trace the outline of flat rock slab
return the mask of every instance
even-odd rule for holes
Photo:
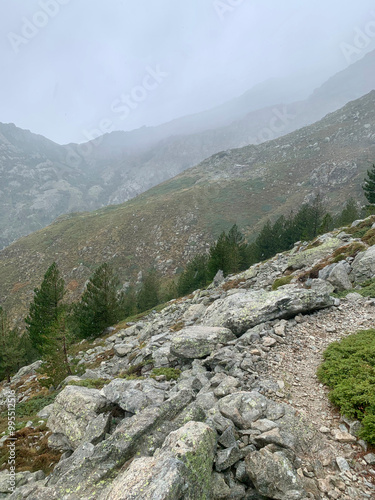
[[[221,326],[229,329],[234,333],[239,336],[243,334],[248,330],[259,324],[277,319],[290,318],[295,316],[300,313],[305,313],[331,306],[335,303],[330,294],[332,288],[328,283],[326,287],[322,281],[317,287],[312,289],[298,288],[293,285],[287,285],[275,291],[268,292],[264,290],[248,291],[244,293],[232,295],[216,301],[209,307],[202,319],[202,324],[213,327]]]
[[[211,354],[218,344],[223,344],[236,339],[232,331],[226,328],[219,327],[195,326],[193,327],[188,327],[181,330],[173,337],[170,350],[172,354],[179,358],[190,359],[197,359],[205,357]]]

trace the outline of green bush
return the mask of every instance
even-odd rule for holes
[[[318,370],[318,378],[331,389],[329,396],[332,403],[339,407],[341,412],[350,418],[361,420],[363,426],[359,436],[370,443],[375,444],[375,328],[358,332],[330,345],[323,354],[324,361]]]
[[[289,275],[276,279],[274,282],[272,286],[272,290],[274,291],[278,289],[280,287],[285,285],[290,284],[291,281],[293,277],[292,275]]]
[[[18,403],[16,407],[16,413],[17,417],[30,417],[36,414],[45,407],[54,402],[57,395],[56,393],[45,396],[36,396],[24,402]]]
[[[181,371],[181,370],[173,368],[154,368],[152,372],[152,377],[161,376],[165,376],[167,381],[172,380],[176,380],[180,377]]]

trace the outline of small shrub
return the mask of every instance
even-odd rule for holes
[[[291,281],[293,277],[292,275],[287,275],[289,276],[284,276],[275,280],[272,286],[272,290],[274,291],[278,289],[280,287],[285,285],[290,284]]]
[[[155,378],[157,376],[165,376],[167,381],[173,380],[177,380],[180,376],[181,374],[181,370],[174,368],[167,367],[165,368],[155,368],[153,369],[151,377]]]
[[[370,246],[375,245],[375,229],[369,229],[362,238],[362,241],[366,243]]]
[[[67,384],[67,385],[71,385],[89,388],[90,389],[102,389],[105,385],[109,384],[110,380],[98,378],[99,379],[86,379],[79,381],[72,381]]]
[[[324,361],[318,370],[318,378],[331,389],[329,396],[332,403],[339,407],[342,413],[349,417],[362,421],[363,428],[359,436],[372,444],[375,444],[375,329],[363,331],[350,335],[339,342],[332,343],[323,354]]]
[[[36,396],[24,402],[18,403],[16,407],[16,413],[17,417],[30,417],[37,414],[41,410],[45,407],[54,402],[57,395],[56,393],[45,396]]]

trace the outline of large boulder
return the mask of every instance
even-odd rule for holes
[[[235,339],[236,338],[230,330],[226,328],[214,327],[195,326],[185,328],[180,331],[173,337],[170,352],[179,358],[191,359],[202,358],[211,354],[218,344],[224,344]]]
[[[154,404],[159,405],[165,400],[165,389],[168,387],[164,384],[160,384],[153,380],[134,380],[114,379],[101,390],[101,394],[112,403],[116,404],[121,407],[124,411],[135,414],[147,407]]]
[[[326,280],[333,285],[336,291],[343,291],[352,289],[352,284],[349,278],[348,269],[347,270],[348,264],[344,262],[341,262],[336,265],[333,268],[330,272]]]
[[[249,454],[245,460],[247,473],[259,493],[269,498],[280,500],[299,500],[307,496],[303,484],[291,462],[283,452],[279,452],[271,453],[266,447],[259,451],[255,451]]]
[[[201,321],[203,325],[229,328],[233,332],[239,336],[258,324],[277,319],[293,317],[300,313],[306,313],[334,305],[334,299],[329,295],[333,287],[320,280],[313,280],[311,289],[298,288],[294,285],[289,285],[282,287],[275,291],[268,292],[264,290],[250,291],[234,294],[214,302],[207,310]],[[316,287],[314,281],[319,282]]]
[[[371,279],[375,276],[375,246],[372,246],[364,252],[359,253],[354,260],[352,264],[352,268],[351,279],[355,284],[359,284]]]
[[[198,422],[189,422],[178,430],[170,433],[158,454],[153,457],[144,457],[135,459],[126,471],[118,476],[109,488],[99,498],[103,500],[109,498],[113,500],[149,500],[153,499],[166,500],[176,500],[186,498],[193,500],[211,500],[211,478],[216,442],[216,433],[208,425]]]
[[[66,386],[57,397],[55,401],[50,415],[47,424],[52,433],[50,444],[57,446],[56,443],[66,443],[69,448],[73,450],[84,442],[90,442],[97,443],[105,434],[109,425],[110,417],[110,412],[108,411],[110,407],[108,400],[100,394],[99,390],[76,386]]]

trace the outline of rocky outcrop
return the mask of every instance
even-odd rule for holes
[[[357,288],[358,266],[363,258],[344,257],[346,247],[356,242],[348,234],[336,235],[344,247],[339,264],[325,254],[322,261],[307,260],[303,267],[291,272],[291,284],[272,291],[274,281],[285,274],[291,254],[281,254],[219,284],[170,303],[160,312],[152,312],[136,323],[108,334],[104,342],[81,353],[81,364],[94,362],[97,356],[106,353],[108,358],[97,368],[90,368],[80,377],[70,377],[64,383],[79,383],[80,379],[102,378],[103,389],[97,390],[68,385],[60,392],[53,405],[40,412],[40,418],[48,418],[51,445],[66,451],[49,476],[27,475],[18,476],[17,489],[8,500],[45,500],[53,498],[68,500],[140,499],[191,500],[254,500],[262,499],[293,500],[318,500],[371,498],[375,490],[368,479],[372,475],[374,456],[356,436],[360,423],[337,419],[315,374],[323,351],[329,343],[344,337],[348,327],[353,330],[372,327],[374,301],[354,292],[341,301],[330,296],[333,291],[348,288],[348,275]],[[26,369],[22,378],[15,377],[18,388],[27,387],[35,375]],[[302,255],[310,250],[309,244],[292,249],[292,255]],[[4,486],[4,475],[0,475],[0,488]]]
[[[86,442],[94,444],[102,439],[109,427],[109,422],[111,414],[108,410],[110,406],[109,401],[102,396],[98,390],[75,386],[67,386],[58,396],[55,401],[52,411],[48,419],[48,426],[53,433],[49,440],[50,447],[61,449],[76,449],[81,444]]]
[[[208,308],[202,319],[202,324],[209,326],[223,326],[230,329],[235,335],[240,335],[256,325],[277,319],[290,318],[300,313],[305,313],[333,305],[333,300],[330,296],[330,291],[327,287],[323,286],[316,290],[311,290],[303,288],[298,288],[293,285],[288,285],[272,292],[268,292],[264,290],[252,291],[242,291],[231,295],[223,299],[218,300]]]
[[[179,358],[193,359],[202,358],[211,354],[218,344],[224,344],[237,338],[233,335],[232,331],[226,328],[214,327],[202,327],[198,326],[185,328],[176,334],[172,339],[170,352],[174,355]]]
[[[352,264],[352,272],[351,277],[354,282],[359,284],[371,279],[375,276],[375,246],[372,246],[367,250],[358,254],[354,260]]]
[[[118,476],[109,489],[100,496],[101,500],[111,498],[115,499],[125,498],[129,500],[142,500],[158,498],[168,500],[174,500],[186,498],[205,500],[210,500],[212,488],[211,480],[213,463],[216,445],[216,433],[207,425],[197,422],[189,422],[179,429],[169,434],[159,452],[152,457],[147,457],[135,459],[125,473]]]

